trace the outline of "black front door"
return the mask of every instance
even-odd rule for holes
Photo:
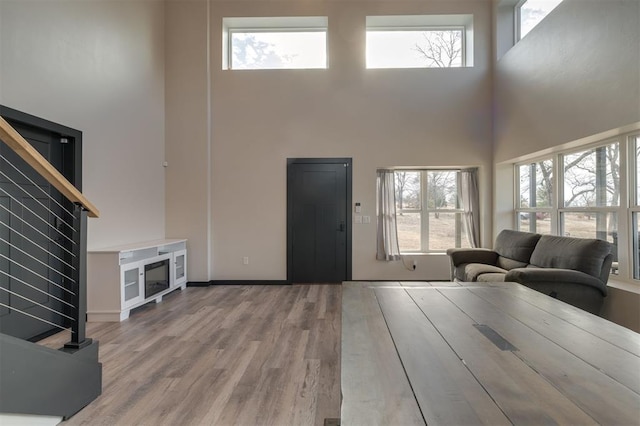
[[[62,288],[69,273],[71,228],[64,223],[73,224],[68,212],[73,207],[54,188],[19,157],[5,143],[0,143],[0,246],[2,253],[0,257],[0,332],[24,339],[34,339],[58,329],[54,324],[64,327],[69,326],[68,320],[59,313],[68,314],[68,305],[64,302],[69,296]],[[72,149],[75,141],[56,132],[9,119],[3,114],[4,118],[43,156],[69,179],[73,181],[74,169]]]
[[[350,279],[350,195],[351,159],[290,159],[288,166],[288,264],[288,281],[295,283],[312,283],[341,282]]]

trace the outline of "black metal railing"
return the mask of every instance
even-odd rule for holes
[[[82,348],[91,342],[85,335],[86,309],[86,238],[87,212],[84,207],[67,199],[6,145],[2,146],[0,160],[0,316],[2,333],[32,340],[43,334],[50,334],[54,331],[71,329],[72,339],[66,346],[72,348]]]

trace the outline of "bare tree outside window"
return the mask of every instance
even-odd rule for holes
[[[543,161],[519,166],[520,207],[525,208],[547,208],[553,206],[553,161],[549,159]]]
[[[540,207],[549,207],[553,206],[553,160],[546,160],[541,162],[536,165],[536,169],[538,172],[537,188],[536,189],[537,205]]]
[[[613,261],[611,274],[640,279],[640,135],[632,134],[593,148],[559,154],[542,161],[516,165],[517,179],[516,206],[515,210],[518,229],[541,233],[551,233],[581,238],[596,238],[608,241],[612,244]],[[625,250],[625,256],[621,256],[619,265],[618,250]],[[550,215],[552,227],[548,227],[546,214]],[[631,202],[630,207],[624,204],[628,198]],[[621,180],[627,176],[627,187]],[[629,246],[632,250],[631,255],[627,252]],[[628,214],[619,214],[626,209]],[[560,197],[553,191],[560,191]],[[626,176],[624,170],[630,170]],[[621,233],[620,225],[625,230]],[[552,174],[558,172],[557,178]]]
[[[554,163],[552,159],[547,159],[538,162],[521,165],[518,168],[519,182],[519,192],[520,196],[519,207],[523,209],[533,209],[534,211],[519,212],[518,217],[518,229],[533,232],[547,234],[551,232],[551,216],[550,208],[554,205],[553,196],[553,171]]]
[[[620,147],[618,143],[609,145],[578,153],[566,155],[564,163],[564,207],[595,207],[618,206],[620,195]]]
[[[396,206],[402,215],[402,209],[418,209],[420,205],[420,172],[404,171],[395,171]]]
[[[367,68],[448,68],[465,66],[464,39],[464,27],[459,28],[427,29],[422,30],[384,29],[368,30],[366,50]]]
[[[458,197],[457,178],[458,172],[450,171],[438,172],[428,172],[427,179],[428,179],[427,194],[427,206],[431,209],[455,209],[459,208]],[[435,218],[439,218],[439,214],[436,210],[435,214]]]
[[[618,250],[618,216],[615,210],[620,204],[620,144],[616,142],[608,145],[598,147],[593,149],[564,156],[564,206],[574,210],[561,213],[561,226],[565,235],[587,238],[597,238],[611,242],[614,265],[611,274],[617,274]],[[581,211],[580,208],[592,208]]]
[[[460,179],[460,172],[451,170],[441,171],[428,171],[426,180],[427,186],[427,193],[426,208],[429,212],[428,246],[430,250],[445,250],[451,247],[470,247],[463,229],[464,225],[462,221],[459,189]]]
[[[471,247],[463,231],[462,210],[459,201],[458,186],[461,178],[459,170],[397,170],[395,174],[397,218],[397,226],[400,249],[404,252],[441,252],[451,247]]]
[[[422,40],[415,45],[415,49],[426,62],[427,67],[438,67],[442,68],[459,67],[463,66],[462,47],[462,30],[431,30],[422,32]]]

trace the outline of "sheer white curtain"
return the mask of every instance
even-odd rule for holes
[[[377,169],[377,248],[376,259],[388,261],[399,260],[401,259],[398,241],[396,218],[395,181],[395,175],[393,170],[385,169]]]
[[[480,230],[479,207],[478,171],[478,170],[474,169],[466,169],[461,171],[461,199],[464,212],[463,216],[468,239],[472,247],[479,247],[480,243]]]

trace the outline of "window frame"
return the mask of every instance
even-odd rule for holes
[[[463,66],[455,67],[450,67],[456,69],[474,67],[474,14],[440,14],[438,15],[367,15],[365,25],[365,41],[368,31],[408,31],[425,29],[429,30],[448,29],[462,29],[462,50],[461,54]],[[366,42],[364,55],[365,69],[370,70],[404,70],[408,69],[419,70],[439,68],[440,67],[420,67],[411,68],[399,67],[371,68],[367,65]]]
[[[430,214],[435,213],[456,213],[455,220],[456,227],[455,232],[455,246],[460,248],[462,239],[467,238],[463,235],[464,231],[464,224],[462,218],[464,210],[460,204],[461,202],[459,195],[462,181],[462,169],[430,169],[413,168],[409,169],[395,169],[393,174],[401,172],[409,172],[420,173],[419,179],[420,183],[419,204],[418,208],[406,208],[400,209],[396,208],[396,215],[404,213],[420,213],[420,250],[407,250],[400,247],[401,254],[440,254],[445,253],[446,249],[431,249],[429,245],[430,237]],[[459,207],[455,209],[447,208],[428,207],[429,201],[426,195],[428,190],[430,172],[456,172],[456,186],[457,190],[456,205]],[[427,220],[423,220],[426,216]]]
[[[521,10],[525,3],[526,3],[530,0],[518,0],[514,7],[514,38],[516,43],[518,42],[528,34],[522,35],[522,17]],[[554,9],[560,5],[564,0],[560,0],[558,4],[545,15],[533,26],[529,32],[534,28],[551,13]]]
[[[515,200],[514,204],[516,207],[516,229],[528,232],[538,232],[537,227],[537,213],[547,214],[550,219],[550,233],[557,232],[557,213],[556,205],[557,191],[556,189],[558,177],[557,166],[557,159],[552,156],[537,159],[534,161],[516,164],[515,175]],[[520,196],[522,192],[520,186],[521,182],[520,175],[520,167],[523,166],[537,166],[537,164],[550,160],[552,163],[551,169],[552,171],[552,194],[549,207],[539,207],[535,206],[523,207],[520,202]],[[523,230],[520,225],[521,214],[529,214],[529,229]],[[530,197],[532,196],[531,191],[533,188],[529,187]],[[532,177],[530,174],[530,182]],[[531,219],[533,215],[534,220]]]
[[[554,161],[554,176],[552,185],[553,197],[551,212],[551,235],[564,235],[566,226],[563,215],[575,213],[604,214],[613,214],[617,216],[617,236],[609,235],[608,230],[605,239],[617,238],[617,264],[613,265],[612,275],[619,279],[632,281],[640,285],[640,241],[632,241],[631,235],[638,235],[638,217],[640,217],[640,194],[637,194],[638,164],[636,149],[640,149],[640,132],[636,131],[622,133],[617,136],[604,138],[596,142],[572,148],[514,163],[514,185],[513,214],[514,229],[520,229],[520,212],[528,212],[547,211],[547,208],[522,208],[520,201],[520,166],[533,164],[550,159]],[[569,155],[590,151],[613,144],[618,142],[619,186],[618,205],[600,206],[565,206],[564,192],[565,172],[564,158]],[[530,232],[535,232],[528,229],[521,229]],[[590,238],[598,238],[597,234]]]
[[[623,152],[625,148],[624,142],[617,138],[614,138],[583,149],[575,150],[558,154],[558,164],[562,179],[562,185],[558,184],[558,216],[559,235],[567,235],[565,218],[567,214],[576,214],[581,213],[589,215],[596,215],[596,220],[603,216],[607,221],[610,214],[616,216],[616,221],[618,225],[622,218],[620,209],[624,205],[622,188],[620,187],[623,181]],[[620,174],[618,184],[620,189],[617,205],[593,206],[566,206],[564,185],[565,179],[564,160],[567,155],[592,151],[597,155],[598,148],[604,148],[617,143],[619,155],[618,164]],[[604,232],[596,230],[596,234],[590,238],[599,238],[608,241],[608,234],[606,230],[604,236],[598,234],[598,232]],[[619,272],[619,262],[615,260],[614,271]],[[616,237],[610,236],[617,240],[620,231],[619,226],[616,229]],[[619,241],[615,241],[617,250],[619,251]],[[606,181],[604,190],[606,191]]]
[[[640,152],[640,132],[633,133],[628,136],[628,151],[627,155],[629,167],[628,177],[629,189],[629,215],[630,230],[632,238],[628,245],[630,250],[631,276],[634,279],[640,281],[640,191],[639,187],[640,183],[640,157],[638,153]]]
[[[519,0],[514,7],[514,37],[516,43],[520,41],[523,37],[521,33],[522,33],[521,16],[521,7],[529,0]]]
[[[328,17],[324,16],[302,16],[298,17],[227,17],[223,18],[223,51],[222,66],[223,70],[236,71],[259,71],[264,70],[268,71],[295,70],[325,70],[329,68],[329,44]],[[324,52],[325,58],[324,67],[302,68],[290,68],[286,67],[280,68],[233,68],[233,33],[286,33],[288,32],[295,33],[305,33],[320,32],[325,34]]]
[[[421,67],[402,67],[398,66],[390,67],[370,67],[368,63],[368,57],[365,57],[365,65],[366,69],[431,69],[454,68],[463,68],[467,67],[467,39],[466,35],[467,31],[467,27],[463,25],[443,25],[405,26],[393,25],[391,26],[371,26],[366,28],[365,39],[365,56],[367,56],[368,48],[368,36],[369,32],[397,32],[401,31],[408,32],[417,32],[421,33],[426,32],[449,31],[459,31],[461,34],[461,47],[460,58],[461,62],[460,66],[444,67],[425,66]]]

